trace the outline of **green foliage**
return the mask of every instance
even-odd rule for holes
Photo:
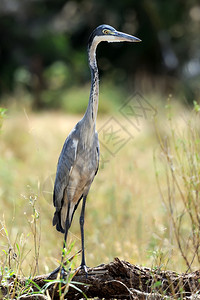
[[[41,288],[34,280],[34,276],[39,272],[39,255],[41,239],[40,240],[41,233],[38,224],[40,217],[39,213],[36,207],[37,197],[32,194],[27,199],[31,208],[32,213],[29,219],[25,213],[30,230],[30,231],[25,238],[23,233],[21,236],[17,235],[14,244],[11,243],[8,231],[4,222],[0,221],[0,226],[1,236],[7,240],[7,243],[4,243],[4,247],[8,249],[2,249],[2,253],[0,253],[0,269],[1,273],[0,280],[0,285],[9,291],[9,295],[5,295],[9,298],[4,297],[4,299],[14,299],[15,297],[35,295],[48,295],[47,291],[52,285],[54,289],[58,288],[60,299],[63,299],[70,287],[72,287],[82,294],[87,300],[87,297],[78,286],[83,283],[73,281],[74,274],[76,273],[74,266],[73,260],[75,256],[68,260],[68,258],[72,251],[73,247],[73,242],[64,254],[64,261],[66,260],[64,267],[67,275],[65,278],[60,278],[59,272],[56,280],[46,280],[46,284]],[[22,284],[17,280],[18,276],[24,276],[23,263],[25,259],[29,259],[29,267],[30,267],[28,279]],[[27,251],[27,245],[31,238],[33,239],[34,251],[34,261],[32,265],[29,258],[28,258],[30,250]],[[0,292],[0,298],[1,296],[1,290]]]
[[[199,7],[195,1],[182,4],[176,1],[170,0],[166,2],[160,1],[147,2],[143,1],[139,3],[135,0],[127,0],[117,4],[113,1],[107,3],[103,0],[85,5],[84,1],[54,1],[47,4],[47,0],[35,1],[25,4],[20,0],[16,0],[15,9],[2,2],[0,14],[1,72],[0,92],[2,102],[6,94],[15,94],[19,87],[27,93],[32,100],[33,107],[39,109],[60,107],[58,102],[56,106],[53,100],[62,94],[62,88],[79,88],[88,83],[90,76],[87,61],[86,49],[88,38],[91,32],[98,24],[105,23],[105,5],[106,7],[106,19],[113,26],[122,31],[137,35],[142,39],[142,44],[133,46],[119,45],[101,45],[98,51],[98,59],[100,71],[105,77],[110,79],[112,85],[121,84],[127,89],[132,89],[135,78],[138,90],[150,90],[156,86],[163,92],[169,89],[181,94],[189,101],[199,97],[199,65],[198,56],[199,42],[198,38]],[[11,97],[12,101],[16,97]]]
[[[57,61],[47,68],[44,74],[45,75],[45,79],[48,85],[49,89],[50,90],[52,91],[61,88],[65,87],[68,83],[69,80],[71,84],[71,79],[69,67],[63,62],[61,61]]]
[[[3,108],[0,107],[0,130],[1,130],[3,123],[4,118],[6,117],[6,113],[7,109]]]
[[[25,86],[29,86],[30,84],[31,78],[31,74],[26,68],[20,67],[22,68],[18,68],[15,72],[14,77],[15,83],[19,85],[20,84]]]
[[[158,162],[156,162],[156,176],[161,198],[169,217],[169,221],[173,229],[173,234],[171,231],[171,242],[173,246],[175,241],[183,260],[187,267],[187,270],[192,270],[193,265],[197,265],[200,261],[200,208],[200,154],[199,115],[200,111],[199,106],[195,100],[194,103],[194,109],[190,116],[185,116],[183,124],[176,124],[172,111],[172,107],[170,104],[167,108],[168,122],[168,130],[164,139],[157,126],[157,135],[160,147],[164,169],[166,177],[166,181],[167,191],[164,190],[160,182],[160,176],[157,171]]]
[[[200,105],[196,102],[198,101],[193,101],[194,109],[195,112],[198,113],[200,112]]]
[[[63,70],[67,67],[60,63],[55,63],[55,69],[53,65],[49,70],[47,76],[48,80],[48,84],[51,89],[41,92],[41,100],[44,105],[53,108],[57,109],[61,108],[61,110],[67,113],[76,114],[84,114],[88,105],[90,89],[90,85],[76,86],[78,85],[72,85],[72,87],[66,88],[64,82],[67,82],[67,69],[65,73]],[[99,105],[98,114],[106,114],[117,111],[121,105],[122,100],[126,99],[127,95],[123,90],[118,87],[111,84],[105,83],[103,81],[100,88],[101,92],[99,99]]]
[[[79,88],[75,87],[68,90],[64,93],[62,94],[61,99],[61,106],[66,112],[70,113],[74,113],[83,114],[86,110],[88,104],[90,85],[89,87],[88,85],[81,88]],[[101,114],[107,114],[113,111],[116,111],[120,106],[120,102],[122,98],[123,100],[123,93],[121,90],[114,86],[106,84],[102,84],[101,89],[101,94],[99,98],[99,106],[98,113]]]

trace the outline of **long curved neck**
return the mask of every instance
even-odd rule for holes
[[[95,37],[92,43],[88,48],[88,56],[89,64],[91,72],[91,87],[89,101],[87,109],[85,115],[87,118],[91,126],[92,126],[92,124],[95,129],[97,115],[98,109],[99,89],[99,79],[97,63],[96,58],[96,48],[98,44],[98,40],[96,40]]]

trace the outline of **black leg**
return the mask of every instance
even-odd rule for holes
[[[87,277],[87,269],[85,261],[85,257],[84,240],[84,217],[85,211],[86,197],[88,196],[84,196],[83,199],[82,207],[81,211],[80,220],[81,238],[82,248],[82,254],[81,269],[82,267],[85,271]]]
[[[62,262],[64,258],[64,250],[66,247],[67,237],[69,228],[70,228],[69,214],[70,208],[70,203],[68,203],[68,207],[66,219],[65,224],[65,229],[64,240],[63,247],[62,258]]]
[[[61,261],[61,265],[53,271],[52,271],[48,277],[49,278],[54,275],[58,273],[60,270],[61,272],[61,276],[64,277],[65,270],[63,265],[64,259],[64,255],[65,253],[64,249],[66,248],[67,237],[69,228],[70,228],[69,214],[70,207],[70,203],[68,204],[67,217],[66,215],[65,229],[64,240],[62,252]]]
[[[65,250],[67,242],[68,231],[70,227],[69,215],[70,207],[70,202],[68,203],[68,207],[67,214],[65,224],[65,229],[64,240],[62,252],[61,263],[61,275],[64,276],[65,270],[63,265],[65,253]]]

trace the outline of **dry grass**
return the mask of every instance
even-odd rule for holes
[[[171,226],[169,214],[161,198],[156,181],[154,161],[154,155],[158,161],[157,168],[160,185],[163,192],[167,191],[164,168],[159,160],[161,151],[159,143],[156,137],[153,120],[140,120],[139,131],[136,131],[128,120],[118,115],[114,117],[134,137],[112,158],[102,145],[101,154],[109,160],[106,164],[101,158],[100,170],[93,183],[87,202],[85,227],[86,253],[87,264],[91,266],[110,261],[116,256],[129,261],[134,264],[149,266],[160,266],[178,271],[185,271],[186,267],[184,260],[174,239]],[[1,136],[0,153],[0,190],[1,204],[0,219],[2,223],[0,234],[1,244],[1,249],[10,252],[10,263],[11,267],[15,265],[17,260],[21,259],[19,269],[26,275],[37,272],[41,273],[50,271],[57,266],[61,251],[63,235],[59,233],[52,226],[52,218],[54,210],[52,202],[52,183],[54,179],[58,157],[65,139],[68,134],[80,117],[67,115],[60,113],[34,113],[22,111],[17,113],[10,112],[4,124]],[[68,243],[75,242],[72,253],[74,253],[80,249],[80,235],[78,217],[80,212],[80,208],[75,215],[69,236]],[[167,121],[162,112],[158,112],[157,118],[158,122],[157,129],[165,135],[169,129],[164,125]],[[101,128],[106,124],[110,117],[99,117],[97,127]],[[180,125],[181,131],[186,127],[179,114],[175,121]],[[39,251],[38,269],[35,269],[35,260]],[[2,263],[5,259],[5,253],[1,251]],[[80,258],[76,258],[76,265],[79,265]],[[187,119],[190,113],[185,112]],[[99,135],[102,140],[102,129]],[[176,201],[180,201],[178,195]]]

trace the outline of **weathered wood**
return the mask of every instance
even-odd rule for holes
[[[120,260],[116,257],[113,262],[88,269],[88,278],[85,277],[85,273],[81,270],[79,270],[73,279],[74,284],[86,294],[88,298],[98,297],[100,299],[104,298],[107,299],[150,299],[154,300],[163,299],[200,299],[200,270],[189,274],[178,274],[172,271],[163,271],[159,269],[153,269],[132,265],[128,262]],[[24,295],[20,299],[49,299],[48,294],[53,299],[59,299],[58,286],[53,285],[48,288],[47,296],[39,295],[38,296]],[[70,287],[64,299],[79,299],[84,298],[83,294],[78,292],[72,287]],[[37,276],[32,281],[42,288],[46,284],[46,280],[49,274]],[[19,279],[21,285],[25,284],[25,279]],[[62,290],[63,292],[67,286],[62,286]],[[77,282],[84,283],[80,285],[76,284]],[[12,282],[10,278],[10,287]],[[55,275],[51,280],[56,278]]]

